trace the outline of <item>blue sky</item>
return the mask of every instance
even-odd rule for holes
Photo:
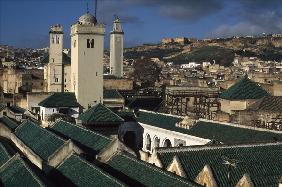
[[[108,40],[111,29],[111,23],[115,14],[120,16],[123,22],[123,29],[125,33],[125,47],[137,45],[144,43],[154,43],[158,42],[165,37],[174,37],[183,36],[195,38],[208,38],[225,37],[237,35],[251,35],[263,33],[282,33],[282,0],[98,0],[98,13],[97,17],[98,21],[106,24],[106,36],[105,43],[107,47],[110,40]],[[61,23],[64,28],[65,47],[69,47],[70,39],[69,35],[70,29],[70,25],[76,22],[80,16],[86,12],[87,2],[88,2],[90,12],[94,13],[94,0],[0,0],[0,44],[6,44],[18,47],[27,47],[38,48],[48,46],[48,32],[52,24]]]

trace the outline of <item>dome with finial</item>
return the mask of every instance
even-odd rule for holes
[[[94,17],[96,16],[94,16],[88,12],[86,14],[82,15],[79,19],[79,23],[84,24],[96,24],[97,22],[96,18]]]

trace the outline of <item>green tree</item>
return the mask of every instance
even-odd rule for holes
[[[134,80],[137,81],[141,81],[141,87],[145,88],[146,87],[153,87],[156,81],[159,81],[159,77],[161,72],[161,68],[159,67],[157,63],[153,62],[149,59],[140,59],[142,60],[137,60],[134,64]]]

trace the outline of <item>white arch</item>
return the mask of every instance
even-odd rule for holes
[[[170,139],[166,138],[166,140],[165,138],[162,145],[164,145],[161,147],[172,147],[172,143]]]
[[[147,135],[144,137],[146,137],[145,142],[145,148],[146,150],[151,151],[151,141],[152,143],[151,138],[149,134],[145,134]]]
[[[153,141],[153,147],[155,148],[160,147],[160,138],[158,136],[154,136]]]

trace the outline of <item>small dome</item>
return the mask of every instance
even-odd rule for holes
[[[96,24],[97,22],[96,18],[92,15],[89,13],[87,13],[83,15],[79,18],[79,22],[82,24]]]

